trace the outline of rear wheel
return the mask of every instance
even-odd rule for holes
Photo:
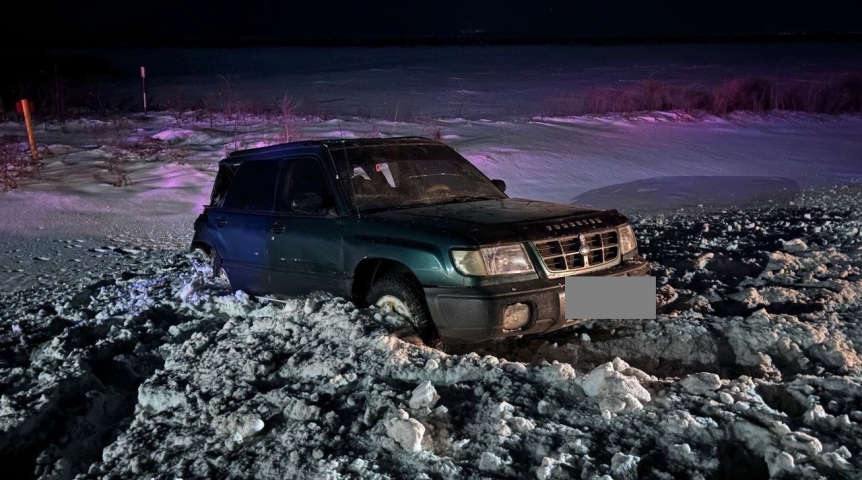
[[[408,319],[425,345],[434,348],[444,350],[444,345],[431,318],[420,286],[412,276],[404,274],[389,274],[376,281],[372,286],[366,298],[368,304],[380,307],[389,307],[396,313]]]

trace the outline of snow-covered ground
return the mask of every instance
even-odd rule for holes
[[[0,194],[0,459],[5,478],[540,478],[828,478],[862,478],[862,136],[861,118],[781,114],[694,118],[680,113],[653,113],[620,117],[439,118],[398,122],[365,117],[225,116],[174,111],[104,120],[80,119],[62,125],[40,124],[36,134],[44,157],[38,177],[21,179],[19,189]],[[656,320],[595,322],[541,337],[489,342],[444,353],[413,344],[406,324],[392,312],[358,308],[343,299],[320,293],[280,303],[259,302],[209,277],[204,259],[187,251],[194,219],[208,200],[217,161],[230,150],[291,140],[392,135],[439,136],[490,176],[505,179],[513,196],[618,208],[630,216],[660,285]],[[3,139],[25,148],[21,124],[0,124]]]

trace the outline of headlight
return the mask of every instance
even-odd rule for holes
[[[627,224],[619,228],[621,252],[623,255],[629,253],[637,248],[637,243],[635,235],[631,225]]]
[[[452,250],[451,255],[456,269],[464,275],[479,276],[509,275],[533,272],[534,269],[522,244],[501,246],[488,247],[477,250]]]

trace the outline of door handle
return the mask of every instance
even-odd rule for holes
[[[286,229],[286,225],[276,222],[278,223],[273,223],[270,228],[270,231],[275,234],[279,234],[283,233]]]
[[[223,217],[218,217],[216,218],[215,218],[214,222],[217,227],[224,227],[228,225],[228,221],[227,218]]]

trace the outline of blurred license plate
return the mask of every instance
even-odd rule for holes
[[[566,319],[570,318],[590,320],[595,319],[656,319],[655,299],[656,291],[656,278],[651,276],[611,276],[605,277],[571,276],[565,278],[565,291],[561,295],[561,302]]]

